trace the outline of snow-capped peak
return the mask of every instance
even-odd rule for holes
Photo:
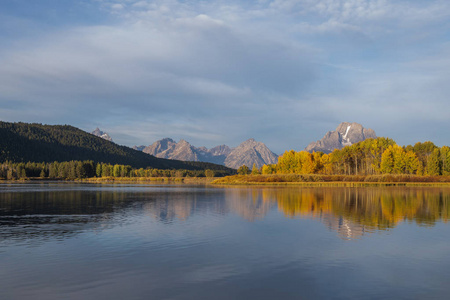
[[[349,125],[349,127],[348,125],[345,133],[343,137],[345,139],[347,139],[347,135],[351,127],[351,125]]]
[[[349,131],[351,127],[351,125],[348,125],[345,133],[343,136],[343,140],[342,142],[343,146],[348,146],[352,145],[352,144],[347,136]]]

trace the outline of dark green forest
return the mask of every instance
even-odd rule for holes
[[[75,161],[43,163],[30,162],[24,163],[14,163],[8,161],[0,164],[0,179],[13,180],[33,178],[44,179],[42,178],[70,180],[89,178],[108,178],[112,177],[119,178],[140,178],[163,177],[220,177],[236,173],[225,170],[213,170],[209,169],[203,170],[169,169],[139,168],[140,169],[133,168],[129,165],[123,165],[117,164],[113,165],[108,163],[96,163],[92,161]]]
[[[232,174],[235,171],[224,166],[209,163],[199,162],[189,162],[157,158],[148,154],[135,150],[125,146],[121,146],[98,137],[72,126],[66,125],[49,125],[22,123],[18,123],[0,122],[0,162],[24,163],[31,162],[41,162],[46,163],[76,161],[91,161],[95,163],[107,163],[113,165],[127,165],[135,169],[146,168],[165,170],[175,169],[186,170],[205,170],[207,169]]]

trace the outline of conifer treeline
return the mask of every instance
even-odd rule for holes
[[[167,170],[147,168],[135,169],[128,165],[121,165],[117,164],[113,165],[108,163],[96,163],[92,161],[70,161],[66,162],[38,163],[31,162],[25,163],[14,163],[8,161],[0,165],[0,179],[5,179],[10,180],[32,178],[67,179],[78,179],[98,177],[126,177],[130,178],[139,177],[215,177],[230,175],[230,172],[219,170]]]
[[[269,165],[265,165],[259,169],[253,168],[252,174],[315,174],[338,175],[362,175],[395,174],[430,175],[434,176],[441,175],[450,175],[450,149],[448,146],[438,147],[431,142],[417,143],[413,146],[411,145],[402,147],[396,144],[394,140],[381,137],[376,139],[369,139],[344,148],[339,150],[338,149],[329,154],[318,152],[311,153],[304,151],[295,152],[294,150],[286,151],[283,155],[279,157],[277,164]],[[237,170],[239,174],[249,174],[249,169],[244,166]]]

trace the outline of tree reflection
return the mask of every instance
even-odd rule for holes
[[[404,188],[394,187],[372,188],[342,188],[246,187],[244,188],[168,189],[136,191],[132,189],[122,191],[114,189],[104,190],[100,188],[93,190],[69,190],[18,192],[0,192],[0,227],[3,239],[25,237],[31,234],[44,235],[65,235],[89,228],[102,229],[121,220],[126,220],[140,214],[149,215],[161,223],[184,222],[194,216],[237,214],[250,222],[263,220],[268,213],[277,209],[287,218],[311,218],[318,219],[330,229],[337,232],[340,237],[350,239],[361,237],[367,233],[395,228],[400,222],[413,222],[421,226],[433,226],[438,222],[447,222],[450,214],[450,188]]]
[[[169,223],[175,221],[184,222],[194,214],[205,215],[209,213],[220,214],[234,213],[251,222],[261,220],[275,207],[288,218],[310,218],[319,219],[331,230],[338,232],[339,236],[346,239],[358,238],[367,233],[395,228],[402,221],[414,222],[421,226],[432,226],[439,221],[448,222],[450,211],[450,189],[434,188],[287,188],[249,188],[227,188],[212,194],[199,193],[175,194],[171,193],[160,195],[144,205],[146,211],[160,222]]]
[[[433,188],[311,188],[309,189],[272,189],[262,190],[263,199],[277,203],[278,209],[288,217],[306,217],[319,218],[332,229],[338,231],[341,236],[347,238],[354,238],[376,230],[385,230],[396,227],[398,223],[406,221],[414,222],[422,226],[432,226],[439,221],[447,222],[450,214],[450,190]]]

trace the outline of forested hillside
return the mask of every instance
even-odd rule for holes
[[[100,162],[114,164],[129,165],[134,168],[180,169],[191,170],[227,170],[232,172],[232,170],[226,167],[209,163],[195,162],[185,162],[174,160],[161,159],[130,148],[125,146],[121,146],[88,133],[69,125],[50,125],[0,122],[0,162],[10,161],[13,162],[45,162],[82,161],[91,160],[95,162]]]

